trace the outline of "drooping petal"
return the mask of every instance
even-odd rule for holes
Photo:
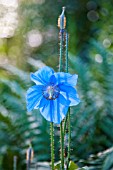
[[[42,95],[42,90],[43,86],[39,85],[38,86],[36,85],[34,86],[32,86],[32,87],[28,89],[26,97],[27,103],[27,110],[30,111],[33,109],[34,109],[35,106],[37,106],[43,96]]]
[[[60,92],[66,99],[70,101],[70,105],[68,106],[74,106],[80,103],[80,101],[79,97],[75,88],[71,86],[59,85],[60,91]]]
[[[58,73],[54,73],[55,76],[57,80],[57,83],[60,84],[65,83],[65,85],[71,86],[75,86],[77,82],[78,75],[74,74],[75,75],[68,74],[70,73],[59,72]]]
[[[44,105],[44,106],[40,108],[40,111],[43,117],[48,121],[52,122],[52,112],[53,108],[52,107],[53,100],[47,100],[49,101],[45,104],[47,105]]]
[[[61,103],[61,104],[66,106],[70,106],[70,100],[69,100],[66,98],[61,94],[60,94],[58,98],[59,103]]]
[[[34,108],[35,109],[37,109],[48,105],[49,101],[45,98],[43,97],[40,101],[39,105]]]
[[[53,69],[47,66],[46,66],[42,68],[41,69],[34,73],[31,73],[30,77],[32,81],[36,83],[38,85],[45,85],[49,83],[50,78],[54,72]]]
[[[60,95],[58,99],[57,97],[57,100],[52,101],[54,102],[54,113],[53,111],[54,115],[53,118],[53,122],[56,124],[60,124],[63,119],[65,118],[68,111],[69,106],[69,102],[67,101],[66,103],[66,99],[62,98],[62,95]],[[64,99],[64,103],[63,100],[62,99]]]
[[[67,100],[61,95],[59,95],[59,97],[57,99],[53,100],[48,100],[48,103],[47,104],[40,108],[40,111],[43,117],[47,120],[51,122],[53,122],[57,124],[61,124],[59,123],[63,120],[67,113],[69,105],[70,102]]]

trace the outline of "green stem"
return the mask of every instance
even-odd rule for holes
[[[61,161],[61,170],[64,170],[64,137],[63,126],[63,122],[61,122],[60,127],[60,139],[61,151],[60,155]],[[59,65],[59,72],[61,72],[63,68],[62,64],[63,50],[63,38],[64,34],[62,31],[60,34],[60,52]]]
[[[71,129],[70,116],[70,109],[69,107],[68,116],[68,153],[67,158],[68,156],[67,163],[67,168],[68,170],[70,160],[70,156],[71,142]]]
[[[63,37],[64,35],[62,31],[60,34],[60,52],[59,65],[59,72],[63,71],[62,70],[62,63],[63,49]]]
[[[64,137],[63,126],[63,122],[61,122],[60,127],[60,132],[61,146],[61,170],[64,170]]]
[[[50,130],[51,144],[51,169],[54,170],[54,131],[53,122],[51,122],[50,125]]]
[[[66,62],[65,69],[68,74],[68,33],[66,31]]]
[[[68,123],[68,148],[67,161],[67,168],[68,170],[70,160],[70,156],[71,142],[71,129],[70,116],[70,108],[69,108],[66,122]],[[68,34],[66,31],[66,71],[68,74]]]
[[[68,33],[66,31],[66,46],[65,57],[66,55],[65,60],[65,70],[68,74]],[[66,132],[66,127],[68,119],[68,114],[67,114],[64,124],[64,137]],[[69,110],[68,111],[69,113]]]
[[[67,123],[68,115],[67,115],[64,122],[64,136],[65,138],[66,131],[66,127]]]

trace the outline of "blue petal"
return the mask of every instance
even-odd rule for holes
[[[68,74],[70,73],[59,72],[58,73],[54,73],[55,76],[57,80],[57,83],[60,84],[64,83],[69,86],[75,86],[77,82],[78,75],[74,74],[75,75]]]
[[[49,100],[47,100],[47,99],[43,97],[40,102],[37,108],[36,106],[35,109],[41,108],[46,106],[47,104],[48,106]]]
[[[48,121],[52,122],[52,117],[51,106],[51,102],[53,101],[49,100],[48,101],[44,106],[40,108],[40,111],[43,117]]]
[[[27,90],[27,99],[31,98],[38,94],[39,93],[43,94],[42,93],[42,90],[43,86],[41,85],[35,85],[31,87]]]
[[[69,106],[70,106],[70,100],[69,100],[66,98],[61,94],[60,94],[58,98],[60,104],[61,103],[62,105]]]
[[[60,95],[58,99],[57,97],[57,100],[54,100],[54,111],[53,122],[56,124],[60,124],[61,122],[65,117],[68,111],[69,104],[68,106],[69,103],[67,101],[66,104],[64,101],[62,105],[62,103],[61,100],[62,102],[62,97],[61,96],[63,95]],[[65,103],[65,105],[64,104]]]
[[[69,105],[69,101],[67,101],[62,95],[58,95],[60,96],[55,100],[48,100],[48,102],[43,106],[45,107],[40,108],[40,111],[43,117],[47,120],[51,122],[53,122],[57,124],[61,124],[59,123],[63,120],[67,113]]]
[[[60,92],[66,99],[70,101],[70,105],[68,106],[74,106],[80,103],[80,101],[79,97],[75,88],[71,87],[72,86],[59,85],[60,91]]]
[[[41,98],[42,100],[42,95],[38,96],[37,96],[32,99],[32,100],[27,102],[27,108],[28,112],[29,112],[35,108],[36,106],[37,108],[40,103]]]
[[[27,103],[27,110],[30,111],[39,104],[40,101],[43,96],[42,95],[42,87],[44,86],[38,85],[40,86],[34,85],[36,86],[32,86],[32,87],[28,89],[26,97]]]
[[[44,67],[40,69],[36,72],[35,73],[31,73],[30,77],[32,81],[36,83],[38,85],[45,85],[49,83],[50,79],[50,78],[54,73],[53,69],[47,66]]]
[[[57,81],[55,76],[53,74],[50,78],[50,84],[56,84]]]

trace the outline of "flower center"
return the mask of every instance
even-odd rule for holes
[[[59,87],[57,86],[51,85],[47,85],[49,86],[44,86],[42,90],[42,93],[44,97],[48,100],[56,100],[54,99],[58,98],[60,91]]]

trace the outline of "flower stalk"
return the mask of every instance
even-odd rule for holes
[[[61,156],[60,154],[61,162],[61,170],[64,170],[64,138],[63,125],[63,120],[60,124],[60,137],[61,151]],[[60,52],[59,65],[59,72],[61,72],[63,68],[62,60],[63,52],[63,39],[64,33],[62,32],[60,32]]]
[[[60,51],[59,66],[59,72],[63,71],[63,65],[64,63],[62,62],[63,58],[63,53],[64,41],[63,43],[64,39],[64,31],[66,24],[66,19],[64,14],[65,10],[65,7],[62,8],[62,13],[59,18],[58,21],[58,26],[60,29]],[[63,124],[64,126],[63,120],[60,124],[60,137],[61,151],[60,155],[61,163],[61,170],[64,170],[64,131]]]
[[[66,46],[65,57],[65,72],[68,73],[68,32],[66,32],[66,38],[65,36],[66,41],[66,45],[64,46]],[[66,132],[66,126],[67,128],[66,124],[67,126],[68,115],[67,115],[64,122],[64,137]],[[68,111],[69,111],[69,110],[68,109]]]
[[[60,32],[60,52],[59,65],[59,72],[61,72],[63,68],[62,58],[63,54],[63,39],[64,33],[62,32]]]
[[[60,125],[60,133],[61,147],[61,156],[60,154],[61,162],[61,170],[64,170],[64,138],[63,125],[63,120]]]
[[[70,116],[70,109],[69,107],[68,116],[68,149],[67,162],[67,168],[68,170],[70,160],[70,156],[71,144],[71,129]]]
[[[65,59],[66,63],[65,66],[65,70],[68,74],[68,32],[66,32],[66,55],[65,53],[66,57],[66,61]]]
[[[50,131],[51,145],[51,169],[54,170],[54,126],[52,121],[50,124]]]
[[[71,144],[71,126],[70,113],[70,107],[68,110],[67,120],[68,128],[68,148],[67,161],[67,168],[68,170],[70,160],[70,156]],[[66,31],[66,71],[68,74],[68,34]]]
[[[63,71],[63,66],[65,65],[65,72],[68,73],[68,33],[64,30],[66,26],[66,19],[64,15],[65,8],[63,7],[62,13],[60,17],[59,17],[60,19],[58,21],[58,25],[60,28],[60,51],[59,66],[59,70],[60,72]],[[61,147],[61,169],[63,170],[64,168],[64,139],[66,131],[66,125],[68,125],[68,152],[67,156],[68,154],[67,159],[67,168],[68,170],[70,159],[70,153],[71,137],[71,132],[70,117],[70,108],[69,108],[68,112],[68,116],[67,114],[65,121],[63,122],[65,123],[61,122],[60,127],[60,131]],[[65,49],[65,64],[64,64],[62,60],[63,60],[63,56],[64,44],[64,34],[65,36],[65,44],[66,42]]]

